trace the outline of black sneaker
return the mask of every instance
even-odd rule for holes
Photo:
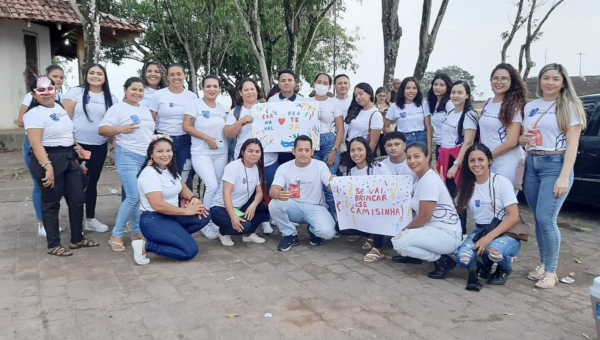
[[[307,225],[307,230],[310,237],[310,244],[314,246],[319,246],[323,244],[322,239],[319,237],[318,237],[310,231],[310,225]]]
[[[414,264],[422,264],[422,260],[406,256],[398,255],[392,257],[392,261],[395,263]]]
[[[445,279],[450,271],[455,268],[456,264],[455,260],[447,255],[442,255],[439,260],[435,261],[434,264],[435,267],[433,271],[428,274],[428,277],[432,279]]]
[[[507,281],[508,277],[511,273],[511,270],[502,270],[498,267],[492,276],[487,280],[487,284],[494,285],[504,285]]]
[[[278,250],[283,252],[287,251],[293,247],[297,246],[299,245],[299,241],[297,235],[292,235],[290,236],[285,236],[278,246]]]

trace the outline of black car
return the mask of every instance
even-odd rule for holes
[[[574,173],[575,181],[568,197],[569,201],[592,205],[600,206],[600,94],[580,97],[583,103],[587,118],[587,127],[580,138],[576,162],[574,168]]]

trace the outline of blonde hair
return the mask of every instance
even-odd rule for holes
[[[565,68],[561,64],[553,63],[545,66],[539,71],[536,95],[541,98],[543,95],[540,84],[543,74],[551,70],[556,70],[563,77],[563,86],[556,101],[556,118],[561,132],[566,134],[571,124],[571,115],[576,115],[577,120],[581,123],[582,129],[585,129],[587,120],[585,111],[581,102],[576,93],[570,78]]]

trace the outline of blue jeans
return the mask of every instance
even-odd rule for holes
[[[199,248],[195,240],[191,235],[200,230],[210,222],[210,217],[200,218],[197,216],[171,216],[153,212],[144,212],[140,218],[140,228],[146,240],[146,251],[177,260],[183,261],[192,259],[199,253]]]
[[[557,217],[568,193],[558,198],[554,198],[554,186],[561,172],[564,161],[564,155],[528,155],[526,162],[524,178],[524,193],[527,200],[528,204],[534,215],[536,224],[536,236],[538,243],[541,261],[547,272],[556,273],[558,263],[561,239],[561,234],[557,224]],[[569,176],[569,192],[572,186],[574,178],[573,171]]]
[[[273,199],[269,205],[269,212],[284,237],[289,236],[297,235],[296,227],[292,223],[308,224],[311,232],[318,237],[328,240],[332,239],[336,234],[334,218],[329,214],[326,206],[301,202],[291,199],[284,201]]]
[[[183,135],[177,136],[170,136],[173,140],[174,149],[173,151],[174,153],[178,171],[184,183],[192,190],[193,178],[195,173],[192,165],[191,156],[191,136],[187,134]]]
[[[31,170],[31,164],[32,152],[28,137],[26,134],[23,145],[23,155],[25,164],[29,171],[31,177],[33,181],[33,186],[32,199],[37,221],[42,221],[42,190],[39,182],[35,178]]]
[[[332,151],[336,140],[336,135],[332,133],[326,133],[320,135],[320,150],[315,151],[314,158],[323,162],[327,163],[327,159],[329,155]],[[330,213],[335,219],[336,214],[335,209],[335,204],[332,192],[327,186],[323,186],[323,190],[325,195],[326,201],[327,206]],[[341,156],[340,152],[338,151],[336,156],[334,165],[329,168],[332,175],[336,174],[339,167]]]
[[[268,212],[263,200],[257,207],[255,211],[255,215],[252,220],[247,220],[241,223],[244,228],[243,232],[239,232],[234,229],[228,213],[225,207],[214,206],[210,209],[210,213],[213,223],[219,227],[219,231],[221,235],[248,235],[253,234],[268,215]],[[245,212],[249,205],[253,203],[255,195],[251,195],[250,199],[238,210]]]
[[[513,258],[519,253],[521,247],[521,243],[520,241],[507,236],[501,236],[492,241],[488,246],[486,250],[487,257],[493,262],[498,264],[498,268],[504,271],[511,271]],[[484,226],[477,224],[472,234],[468,236],[459,248],[458,248],[456,257],[458,265],[463,268],[468,268],[476,259],[477,253],[473,239],[477,234],[483,230]],[[492,255],[493,251],[499,253],[499,256]]]
[[[412,132],[404,133],[406,137],[407,141],[406,142],[407,147],[412,143],[417,142],[421,142],[427,145],[427,136],[426,131],[416,131]]]
[[[129,151],[117,145],[115,152],[115,163],[125,194],[125,198],[120,206],[114,227],[111,236],[120,238],[123,237],[127,222],[131,224],[132,235],[136,235],[140,234],[139,220],[140,218],[140,202],[137,185],[138,185],[137,177],[146,157]]]

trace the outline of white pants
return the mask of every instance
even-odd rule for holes
[[[433,262],[438,260],[443,255],[454,254],[462,242],[461,231],[452,232],[452,231],[430,226],[425,226],[420,228],[404,230],[399,236],[392,238],[393,248],[402,255]]]
[[[223,176],[224,170],[227,163],[227,159],[228,155],[226,154],[202,155],[192,155],[192,162],[194,170],[205,185],[205,191],[203,199],[203,204],[210,208],[213,199],[216,194]]]
[[[516,181],[517,171],[520,160],[524,159],[524,153],[520,149],[515,149],[508,152],[494,159],[491,166],[491,172],[505,177],[510,180],[514,188]],[[515,193],[519,191],[515,189]]]

